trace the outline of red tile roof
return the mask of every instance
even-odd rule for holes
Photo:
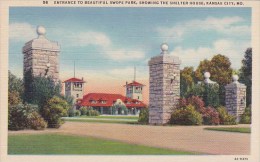
[[[84,106],[101,107],[109,107],[113,106],[114,102],[116,102],[117,99],[120,99],[125,104],[127,108],[137,107],[138,108],[142,108],[147,106],[142,102],[138,100],[129,98],[124,96],[120,94],[116,94],[98,93],[90,93],[86,95],[85,95],[82,100],[79,104],[80,106]],[[92,103],[91,101],[96,101],[96,103]],[[102,101],[105,101],[105,103],[100,102]]]
[[[71,78],[65,81],[64,80],[64,84],[66,82],[80,82],[84,83],[86,82],[82,80],[77,78]]]
[[[146,86],[138,82],[134,81],[133,82],[125,85],[123,86]]]

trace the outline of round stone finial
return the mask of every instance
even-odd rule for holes
[[[232,78],[234,82],[237,82],[239,78],[238,75],[233,75]]]
[[[168,52],[168,44],[167,43],[163,43],[161,46],[162,54],[164,54]]]
[[[38,36],[42,36],[46,34],[46,31],[44,27],[42,26],[38,26],[36,31],[38,35]]]
[[[205,72],[204,75],[205,78],[208,79],[210,78],[210,73],[209,72]]]

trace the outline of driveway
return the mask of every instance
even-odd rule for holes
[[[23,133],[46,133],[50,132],[83,136],[88,136],[105,139],[120,141],[133,144],[137,144],[155,147],[166,148],[177,150],[196,152],[206,154],[229,155],[246,155],[250,154],[250,134],[244,133],[238,133],[215,131],[204,130],[205,127],[218,127],[216,126],[159,126],[139,125],[121,124],[99,123],[77,122],[67,122],[61,126],[62,127],[56,130],[50,129],[43,131],[24,131],[10,132],[10,134]],[[247,127],[250,125],[241,125]]]

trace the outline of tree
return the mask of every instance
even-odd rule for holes
[[[246,105],[249,106],[251,104],[252,100],[252,48],[248,48],[245,52],[244,59],[242,61],[242,66],[240,70],[240,77],[239,81],[247,86],[246,95]]]
[[[36,104],[40,107],[41,107],[51,98],[56,95],[56,96],[60,96],[61,90],[61,83],[55,83],[52,77],[48,77],[36,76],[34,77],[32,74],[31,70],[30,70],[26,72],[25,77],[25,102],[32,104]]]
[[[12,75],[11,71],[8,71],[8,93],[9,91],[12,95],[13,93],[13,92],[18,94],[18,95],[21,100],[24,92],[24,89],[23,80],[19,78],[13,74]]]
[[[232,81],[232,74],[233,70],[231,67],[231,63],[228,57],[224,56],[225,55],[217,54],[219,55],[215,55],[211,60],[205,60],[201,61],[198,67],[195,72],[195,78],[198,80],[204,80],[204,79],[203,75],[205,71],[210,72],[211,76],[211,79],[219,84],[219,94],[220,104],[225,105],[225,90],[224,86],[228,84]]]
[[[181,83],[180,86],[180,93],[181,97],[185,97],[187,96],[187,92],[191,91],[190,90],[194,85],[194,71],[193,67],[185,67],[182,71],[181,69],[180,76]]]
[[[43,117],[47,122],[49,128],[59,128],[63,122],[61,119],[61,117],[69,116],[68,115],[69,104],[63,99],[57,96],[55,96],[53,97],[47,101],[44,105],[40,110]]]

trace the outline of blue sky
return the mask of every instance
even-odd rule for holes
[[[18,76],[22,76],[22,63],[23,59],[22,48],[25,42],[37,37],[35,30],[38,25],[43,25],[46,29],[46,36],[49,40],[58,41],[61,46],[60,63],[60,73],[62,78],[66,78],[73,75],[73,61],[76,60],[76,73],[78,77],[84,77],[97,79],[104,76],[121,80],[131,80],[133,77],[133,67],[137,66],[137,78],[142,79],[148,79],[148,69],[147,62],[153,56],[160,54],[160,46],[163,42],[167,42],[169,46],[169,53],[176,56],[180,57],[182,61],[181,67],[190,66],[196,67],[202,59],[211,59],[213,55],[220,53],[229,57],[233,68],[240,69],[242,58],[247,47],[251,47],[251,8],[82,8],[67,8],[55,7],[51,8],[35,7],[11,7],[9,13],[9,32],[10,36],[9,43],[9,69]]]

